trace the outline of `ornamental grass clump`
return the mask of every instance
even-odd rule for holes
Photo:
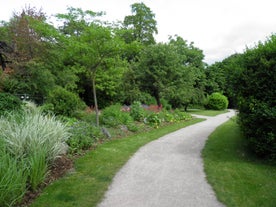
[[[53,116],[47,115],[43,115],[40,111],[36,109],[37,110],[26,110],[21,113],[11,113],[5,118],[0,118],[0,135],[6,143],[9,151],[13,156],[18,157],[27,157],[32,154],[38,151],[44,150],[46,154],[46,158],[48,163],[52,162],[58,155],[64,152],[65,143],[69,136],[69,133],[67,127]]]
[[[4,116],[0,117],[0,196],[0,206],[13,206],[21,200],[27,190],[31,190],[35,191],[39,186],[45,180],[49,166],[57,156],[65,152],[66,141],[69,136],[68,128],[54,117],[49,115],[42,114],[38,109],[33,108],[19,112],[12,112]]]
[[[0,136],[0,158],[1,156],[0,163],[0,206],[12,206],[16,203],[22,199],[26,191],[26,184],[28,175],[26,166],[23,162],[16,159],[7,152],[3,141]]]

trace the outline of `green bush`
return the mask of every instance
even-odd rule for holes
[[[131,105],[130,116],[136,121],[141,121],[144,117],[144,109],[142,107],[141,102],[137,101],[136,101]]]
[[[169,102],[165,99],[161,98],[161,101],[160,99],[163,109],[167,110],[171,110],[172,108],[171,104],[169,104]]]
[[[237,84],[236,88],[239,99],[238,107],[239,111],[239,120],[243,131],[248,141],[251,150],[261,157],[276,160],[276,99],[275,95],[276,87],[276,58],[275,54],[276,48],[276,36],[274,35],[264,43],[259,43],[257,47],[252,49],[248,49],[244,54],[243,59],[243,71],[237,79],[238,84]]]
[[[5,112],[9,112],[15,110],[20,110],[22,105],[22,101],[17,97],[8,93],[0,93],[0,116],[4,114]]]
[[[67,145],[68,143],[70,153],[78,153],[79,151],[88,149],[96,142],[101,138],[103,137],[101,130],[97,127],[93,125],[90,123],[82,121],[77,121],[72,124],[71,124],[69,132],[71,133],[71,137],[67,140]]]
[[[0,200],[0,206],[12,206],[21,199],[27,190],[36,190],[39,185],[44,181],[47,174],[47,169],[52,162],[58,155],[66,152],[66,146],[65,142],[69,136],[68,128],[54,117],[49,115],[43,115],[37,108],[31,107],[26,107],[28,108],[20,112],[13,112],[9,113],[5,116],[0,117]]]
[[[59,121],[53,116],[48,115],[44,115],[38,110],[31,111],[29,110],[21,113],[11,113],[6,117],[0,119],[0,135],[7,144],[7,148],[11,154],[17,157],[26,157],[37,151],[43,150],[47,153],[46,157],[48,162],[52,161],[60,154],[64,152],[65,145],[64,145],[69,136],[68,128],[64,124]]]
[[[109,127],[115,127],[121,125],[127,125],[133,122],[134,121],[132,117],[130,116],[129,112],[125,112],[120,109],[122,108],[120,104],[116,104],[105,108],[102,112],[101,116],[100,116],[102,124],[103,124]]]
[[[212,93],[208,98],[208,102],[206,108],[214,110],[223,110],[227,109],[229,101],[228,103],[228,101],[227,97],[221,94],[221,93],[215,92],[217,93]]]
[[[53,110],[55,114],[60,115],[68,116],[72,116],[75,111],[79,109],[84,109],[85,105],[83,101],[81,101],[79,97],[75,94],[61,87],[57,87],[57,88],[50,92],[48,97],[47,100],[47,104],[52,104],[53,106]]]
[[[276,127],[275,129],[276,123],[276,106],[271,106],[265,102],[258,101],[258,100],[249,99],[245,101],[240,101],[239,106],[239,121],[241,128],[243,132],[247,138],[249,145],[250,149],[254,152],[259,156],[276,160]]]
[[[149,114],[148,114],[144,120],[145,125],[146,124],[150,124],[148,125],[155,127],[153,128],[158,128],[162,122],[162,120],[159,116],[159,114],[153,112]]]

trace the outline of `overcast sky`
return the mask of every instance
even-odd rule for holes
[[[155,39],[159,42],[167,42],[169,35],[178,35],[190,42],[194,42],[195,46],[203,50],[205,57],[205,62],[210,64],[216,61],[220,61],[232,54],[238,52],[243,52],[246,46],[251,47],[255,45],[258,41],[263,41],[272,34],[276,32],[276,0],[142,0],[153,12],[158,25],[158,34]],[[1,0],[0,15],[0,20],[8,21],[14,11],[20,11],[27,5],[34,6],[39,9],[40,7],[49,16],[53,14],[66,12],[67,6],[79,7],[84,10],[101,11],[106,12],[106,18],[110,21],[123,20],[125,16],[131,14],[131,10],[130,5],[137,2],[140,4],[141,0]]]

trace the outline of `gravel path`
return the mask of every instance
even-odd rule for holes
[[[203,122],[184,128],[160,138],[146,145],[138,150],[134,155],[116,175],[108,191],[106,192],[104,200],[97,207],[211,207],[224,206],[218,202],[212,189],[206,180],[203,168],[203,162],[201,156],[201,152],[207,138],[216,128],[235,114],[233,110],[229,112],[215,117],[204,117],[208,119]]]

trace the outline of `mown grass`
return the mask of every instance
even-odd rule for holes
[[[125,138],[112,140],[99,146],[94,150],[88,153],[84,156],[75,161],[75,171],[47,187],[31,206],[34,207],[46,207],[50,206],[57,207],[79,207],[90,206],[88,207],[96,206],[102,199],[115,174],[139,148],[149,142],[169,133],[189,125],[202,121],[204,119],[194,119],[189,121],[177,123],[147,132],[141,133]]]
[[[220,114],[226,113],[229,111],[227,110],[211,110],[195,109],[188,109],[187,113],[192,114],[207,116],[216,116]]]
[[[234,118],[223,125],[217,128],[217,130],[211,134],[202,153],[204,160],[204,166],[208,181],[212,186],[216,193],[219,200],[229,207],[261,207],[273,207],[276,203],[276,166],[271,163],[265,162],[256,158],[246,150],[244,139]]]

